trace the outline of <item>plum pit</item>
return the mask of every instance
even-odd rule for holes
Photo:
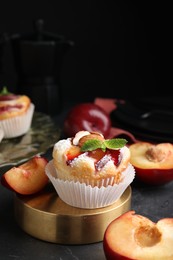
[[[140,247],[151,247],[160,242],[162,235],[156,226],[145,225],[143,225],[139,227],[135,230],[135,240],[138,245],[140,245]]]

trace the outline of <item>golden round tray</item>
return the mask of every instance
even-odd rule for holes
[[[21,195],[15,194],[14,201],[15,218],[19,226],[27,233],[32,236],[41,240],[61,244],[88,244],[103,241],[104,233],[109,223],[122,214],[131,209],[131,186],[128,187],[120,198],[120,199],[110,206],[97,209],[82,209],[70,206],[61,200],[58,196],[52,185],[47,185],[47,187],[40,193],[36,195]]]

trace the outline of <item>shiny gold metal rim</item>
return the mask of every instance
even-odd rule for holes
[[[25,196],[15,194],[14,199],[14,203],[15,217],[18,224],[25,232],[34,237],[44,241],[61,244],[86,244],[98,242],[103,240],[104,233],[109,223],[122,214],[131,209],[131,187],[129,186],[125,191],[118,201],[116,201],[113,205],[97,209],[82,209],[73,207],[67,204],[60,199],[51,184],[49,185],[40,193],[35,195]]]

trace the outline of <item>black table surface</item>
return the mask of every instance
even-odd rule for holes
[[[18,226],[14,217],[14,206],[13,204],[14,194],[1,185],[0,188],[0,260],[16,259],[14,260],[46,259],[73,260],[105,260],[105,257],[103,249],[103,243],[101,242],[83,245],[63,245],[42,241],[27,234]],[[132,191],[131,209],[137,213],[146,216],[155,222],[162,218],[169,217],[173,217],[173,205],[172,201],[173,195],[173,182],[159,186],[151,186],[140,183],[135,179],[131,185]],[[63,122],[64,114],[63,114],[56,117],[56,121],[61,128]],[[50,148],[45,155],[49,159],[51,159],[52,148]],[[0,168],[0,177],[6,170],[6,168]]]

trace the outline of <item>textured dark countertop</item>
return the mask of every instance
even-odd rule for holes
[[[45,260],[49,259],[70,260],[105,260],[102,242],[84,245],[61,245],[42,241],[31,236],[26,233],[18,226],[14,217],[13,193],[5,188],[1,184],[0,189],[0,260],[21,260],[40,259]],[[162,186],[155,187],[142,184],[134,180],[131,186],[132,188],[132,202],[131,209],[136,211],[136,213],[144,215],[154,221],[158,220],[165,217],[173,217],[173,208],[172,204],[173,192],[173,182]],[[55,119],[60,126],[61,126],[63,117],[61,115]],[[50,148],[46,155],[50,160],[52,148]],[[0,168],[0,177],[6,170],[6,168]]]

